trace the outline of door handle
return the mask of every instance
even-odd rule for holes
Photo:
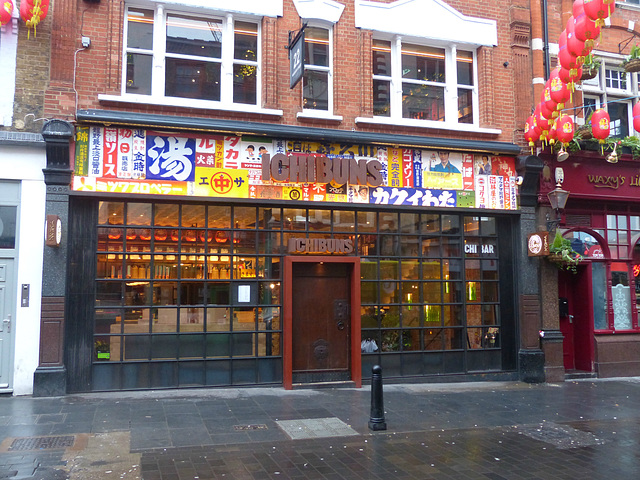
[[[343,321],[339,321],[338,320],[337,325],[338,330],[344,330],[345,326],[344,322]]]
[[[8,317],[9,318],[3,319],[3,325],[6,325],[7,329],[7,332],[11,332],[11,314],[9,314]]]
[[[568,315],[569,321],[569,323],[573,323],[574,315]]]

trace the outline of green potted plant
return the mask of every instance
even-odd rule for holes
[[[629,153],[634,157],[640,157],[640,138],[635,136],[628,136],[619,140],[618,144],[622,147],[622,154]]]
[[[584,62],[582,66],[582,73],[581,80],[587,80],[592,79],[596,77],[599,71],[601,64],[602,63],[591,53],[586,56]]]
[[[636,72],[640,71],[640,46],[636,45],[632,46],[629,54],[622,63],[621,65],[625,70],[627,72]]]
[[[554,239],[549,249],[550,253],[548,257],[548,260],[556,265],[560,269],[564,269],[577,274],[577,266],[582,259],[582,256],[572,248],[570,240],[562,236],[559,230],[556,230]]]

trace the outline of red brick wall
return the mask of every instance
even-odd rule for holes
[[[282,109],[285,114],[279,119],[259,115],[196,109],[98,102],[98,94],[119,94],[121,79],[122,41],[121,34],[125,2],[105,1],[95,4],[71,0],[57,0],[55,4],[53,30],[62,37],[55,41],[51,69],[51,83],[48,89],[45,111],[48,116],[73,119],[75,108],[75,95],[73,91],[73,55],[80,46],[81,33],[91,38],[91,48],[77,52],[75,83],[78,94],[78,109],[103,109],[148,112],[152,113],[281,123],[290,125],[313,126],[350,130],[384,132],[483,140],[518,141],[521,137],[522,99],[531,89],[529,56],[513,49],[515,32],[522,36],[521,24],[527,25],[529,7],[526,0],[500,0],[492,2],[452,0],[447,3],[463,14],[496,20],[498,30],[498,47],[479,49],[480,120],[483,127],[501,129],[501,135],[462,133],[441,130],[355,124],[355,117],[372,115],[370,33],[356,28],[354,1],[340,0],[346,7],[334,30],[334,113],[343,117],[343,122],[303,119],[298,119],[296,114],[302,110],[301,84],[289,90],[289,62],[287,55],[288,32],[299,29],[302,23],[291,0],[284,0],[284,16],[277,19],[264,19],[262,23],[262,102],[264,107]],[[520,103],[516,109],[516,92],[519,92]]]

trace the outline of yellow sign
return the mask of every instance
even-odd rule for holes
[[[247,170],[241,169],[224,169],[200,167],[196,167],[195,172],[195,195],[199,196],[218,197],[249,198],[249,189],[248,174]]]

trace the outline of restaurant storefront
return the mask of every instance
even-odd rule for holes
[[[382,365],[386,378],[518,378],[517,256],[519,211],[514,157],[478,151],[391,146],[249,136],[87,125],[76,128],[74,176],[69,201],[68,274],[64,342],[68,392],[263,384],[292,386],[329,382],[350,382],[358,387],[369,376],[373,365]]]
[[[599,377],[632,376],[640,374],[640,328],[638,324],[638,311],[640,307],[640,216],[638,168],[626,154],[618,164],[606,163],[603,157],[595,153],[579,152],[564,163],[558,163],[548,158],[549,165],[554,169],[561,169],[564,179],[562,186],[570,194],[560,227],[564,237],[569,238],[574,250],[582,255],[583,259],[577,267],[576,273],[561,271],[558,280],[559,314],[559,329],[563,336],[563,363],[566,371],[590,373]],[[550,184],[543,181],[541,191],[550,190]]]

